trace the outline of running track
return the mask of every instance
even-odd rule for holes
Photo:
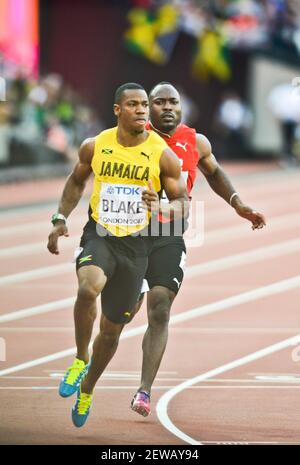
[[[300,386],[300,270],[300,213],[300,171],[280,171],[274,164],[230,164],[225,165],[244,201],[266,214],[268,225],[263,231],[252,231],[249,224],[241,219],[220,199],[212,193],[200,175],[193,199],[205,201],[205,238],[203,246],[189,249],[186,278],[173,307],[168,347],[152,393],[152,415],[145,420],[129,409],[130,401],[139,383],[142,336],[146,325],[145,308],[125,330],[117,353],[97,387],[93,408],[87,425],[79,430],[73,427],[69,414],[75,399],[63,399],[58,396],[57,387],[62,373],[72,360],[74,347],[72,304],[76,291],[76,277],[71,262],[74,248],[86,219],[87,202],[84,198],[70,219],[70,238],[60,240],[60,256],[52,256],[45,250],[50,216],[55,210],[64,180],[55,180],[0,187],[0,238],[0,282],[1,294],[0,335],[6,346],[6,361],[0,361],[0,385],[1,405],[0,444],[158,444],[265,443],[300,443],[300,419],[297,406]]]

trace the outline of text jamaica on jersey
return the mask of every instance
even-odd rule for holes
[[[107,161],[103,161],[101,165],[99,175],[102,176],[117,176],[121,178],[133,179],[142,181],[144,180],[149,181],[149,167],[142,166],[122,163],[113,162]]]

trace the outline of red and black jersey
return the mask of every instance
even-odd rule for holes
[[[183,124],[178,125],[174,134],[170,135],[160,132],[158,133],[178,157],[181,164],[182,176],[186,182],[187,190],[191,200],[191,192],[196,177],[198,160],[199,160],[199,154],[196,145],[196,130]],[[165,218],[160,214],[158,218],[160,223],[165,223],[170,221],[169,219]],[[153,129],[149,121],[146,126],[146,129]]]
[[[159,134],[165,141],[168,145],[176,154],[181,162],[182,176],[186,180],[188,193],[190,194],[196,177],[197,167],[199,156],[196,146],[196,130],[187,126],[183,124],[177,126],[175,133],[170,136],[166,134],[159,132]],[[152,129],[151,124],[147,123],[146,129]]]

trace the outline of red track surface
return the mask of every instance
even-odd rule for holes
[[[195,190],[194,201],[205,199],[205,238],[203,246],[190,249],[188,255],[188,272],[180,293],[175,301],[172,313],[175,317],[198,307],[198,312],[172,322],[167,350],[153,390],[152,399],[153,414],[146,420],[130,410],[129,403],[138,385],[142,357],[141,344],[146,315],[144,309],[126,329],[116,355],[98,385],[91,415],[85,427],[79,430],[71,424],[70,411],[75,399],[61,399],[57,392],[59,378],[74,356],[59,353],[74,346],[74,337],[71,299],[60,308],[41,312],[44,304],[74,297],[76,293],[76,277],[70,261],[86,218],[86,207],[84,203],[75,211],[70,222],[71,237],[60,241],[61,254],[56,258],[46,251],[46,241],[49,230],[49,218],[55,207],[31,207],[34,202],[58,200],[62,184],[61,180],[0,188],[2,206],[30,205],[25,209],[19,209],[0,215],[0,276],[1,298],[0,333],[6,344],[6,362],[0,362],[0,383],[1,405],[0,444],[183,444],[187,442],[300,443],[300,422],[297,408],[300,385],[299,362],[293,361],[292,354],[296,347],[288,342],[272,353],[264,352],[249,362],[240,359],[300,333],[299,303],[300,299],[300,212],[300,173],[296,171],[278,171],[273,165],[257,164],[229,164],[227,169],[244,200],[266,214],[268,225],[264,230],[252,232],[249,224],[241,219],[220,199],[211,192],[204,181]],[[217,368],[219,370],[174,393],[169,402],[163,395],[182,383]],[[30,315],[14,313],[28,308]],[[59,354],[41,362],[38,358]],[[234,296],[239,296],[236,301],[223,301]],[[257,288],[264,288],[263,295],[258,295]],[[244,294],[254,289],[254,295]],[[168,417],[163,416],[167,407]],[[224,366],[238,360],[236,364]]]

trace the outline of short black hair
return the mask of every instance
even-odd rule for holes
[[[119,104],[119,103],[124,92],[125,91],[129,89],[140,89],[145,91],[144,87],[137,83],[129,82],[131,83],[126,83],[118,87],[115,93],[114,102],[115,104]]]
[[[149,97],[150,97],[156,87],[163,85],[168,85],[173,87],[177,90],[175,86],[170,82],[166,81],[162,81],[158,83],[153,86],[149,93]]]

